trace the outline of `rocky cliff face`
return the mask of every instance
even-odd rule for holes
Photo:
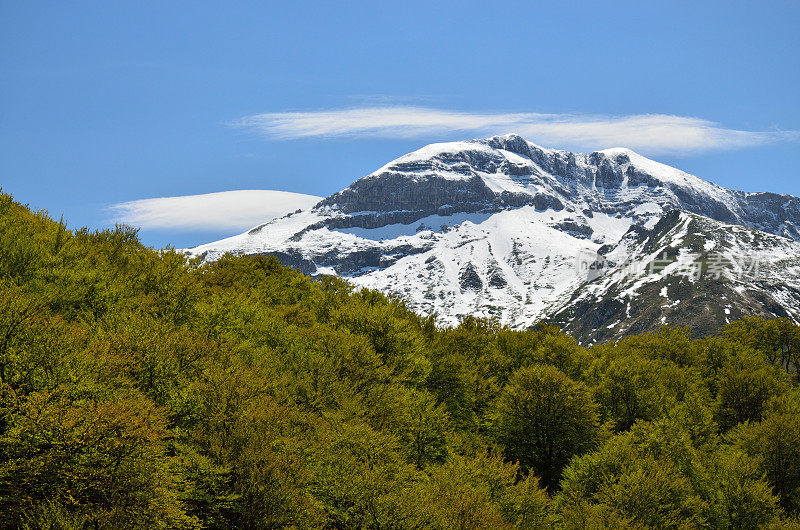
[[[582,154],[543,148],[512,134],[481,140],[430,145],[395,160],[309,209],[266,223],[242,235],[186,250],[211,260],[226,252],[253,254],[269,253],[308,274],[339,274],[360,285],[399,295],[416,311],[435,314],[441,323],[454,324],[466,314],[490,317],[514,327],[525,327],[547,318],[559,322],[585,341],[600,340],[623,333],[648,329],[662,323],[692,323],[677,317],[689,313],[647,303],[661,298],[650,293],[652,281],[625,288],[608,280],[624,261],[650,259],[654,231],[662,230],[672,215],[691,215],[717,225],[686,222],[694,237],[680,239],[705,245],[718,230],[730,235],[733,247],[746,251],[745,238],[767,241],[763,255],[780,246],[784,265],[772,267],[781,274],[764,281],[782,281],[791,292],[799,273],[787,265],[800,253],[800,199],[790,196],[729,190],[621,148]],[[769,313],[794,315],[798,299],[786,293],[772,296],[765,284],[752,284],[746,302],[696,320],[700,332],[709,331],[739,310],[754,313],[762,308]],[[620,315],[623,293],[635,295],[625,304],[626,318],[631,317],[629,307],[648,307],[647,316],[635,319],[640,329],[608,328]],[[709,304],[719,303],[717,284],[694,285],[698,291],[691,299]],[[582,270],[588,256],[603,267]],[[729,286],[735,285],[729,278],[719,280]]]

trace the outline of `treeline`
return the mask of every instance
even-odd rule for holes
[[[749,319],[728,325],[719,337],[694,340],[682,329],[668,329],[586,349],[551,326],[515,332],[484,320],[468,319],[455,329],[442,329],[374,291],[356,291],[336,278],[310,279],[266,257],[226,257],[210,265],[187,261],[178,253],[145,248],[130,227],[97,232],[74,231],[0,194],[0,526],[11,528],[683,528],[800,528],[800,394],[797,380],[800,328],[786,321]]]

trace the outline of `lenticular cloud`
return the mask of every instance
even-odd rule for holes
[[[466,134],[484,136],[514,132],[542,145],[556,145],[574,149],[591,150],[623,146],[648,154],[693,154],[706,151],[739,149],[783,141],[797,141],[800,137],[799,131],[747,131],[728,128],[714,122],[692,117],[658,114],[618,116],[528,113],[467,113],[420,107],[374,107],[306,112],[290,112],[257,114],[235,121],[233,125],[254,130],[271,139],[383,137],[388,138],[421,138],[462,136]]]
[[[185,229],[189,230],[218,229],[243,230],[298,210],[308,208],[320,201],[320,197],[289,192],[266,190],[240,190],[196,195],[145,199],[119,203],[108,208],[116,221],[151,229]]]

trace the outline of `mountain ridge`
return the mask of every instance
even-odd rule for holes
[[[400,296],[417,312],[435,314],[439,323],[452,325],[468,314],[493,318],[511,327],[525,327],[553,317],[566,327],[570,301],[578,303],[577,292],[596,285],[599,278],[580,270],[582,258],[624,251],[634,256],[642,253],[626,233],[652,230],[672,212],[685,212],[708,219],[717,229],[730,232],[737,225],[785,239],[790,256],[800,255],[800,198],[764,192],[750,193],[727,189],[623,148],[612,148],[585,154],[541,147],[513,133],[485,139],[432,144],[398,158],[311,207],[260,225],[241,235],[185,250],[187,254],[212,261],[228,251],[238,254],[274,254],[284,263],[309,274],[338,274],[356,284]],[[610,322],[604,321],[590,328],[582,327],[577,338],[588,342],[615,335],[600,333]],[[794,289],[800,274],[792,268],[786,279],[773,275]],[[645,327],[649,329],[663,321],[661,310]],[[591,302],[581,298],[580,304],[600,304],[602,295]],[[792,317],[793,308],[779,315]],[[744,305],[755,311],[754,301]],[[703,324],[702,333],[714,326]],[[798,303],[792,295],[787,303]],[[707,231],[697,237],[711,237]]]

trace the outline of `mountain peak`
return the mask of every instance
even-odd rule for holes
[[[627,216],[636,204],[648,204],[646,218],[675,207],[699,213],[713,212],[712,217],[728,222],[736,222],[742,215],[741,201],[730,191],[679,170],[644,157],[627,148],[614,148],[585,154],[540,147],[516,134],[511,133],[483,139],[430,144],[396,159],[321,202],[318,206],[351,215],[360,212],[381,212],[381,218],[370,223],[408,223],[429,215],[458,211],[467,213],[481,211],[490,212],[532,204],[537,210],[552,209],[558,211],[566,207],[574,211],[588,211]]]
[[[631,155],[642,156],[628,148],[622,147],[615,147],[613,148],[609,148],[601,150],[595,152],[603,154],[609,157],[613,157],[617,156],[621,154],[630,156]]]

